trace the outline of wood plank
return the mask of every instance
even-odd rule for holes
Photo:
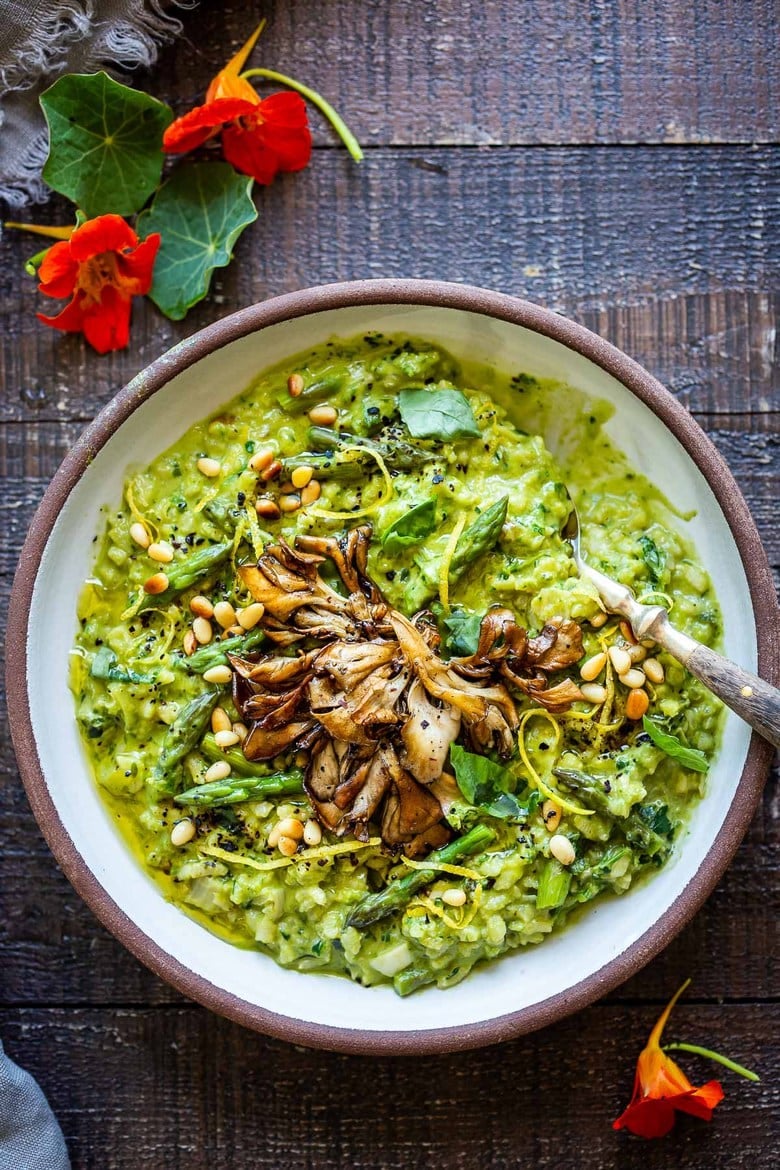
[[[529,0],[487,5],[478,0],[437,0],[435,5],[403,0],[385,6],[338,0],[318,4],[229,2],[183,13],[185,38],[168,49],[149,78],[140,82],[181,112],[200,102],[218,61],[226,60],[243,42],[261,15],[270,21],[252,61],[293,75],[322,91],[344,115],[364,145],[455,144],[463,145],[609,142],[763,142],[777,138],[780,72],[773,48],[778,38],[778,11],[772,0],[705,0],[692,6],[664,0],[648,5],[639,0],[583,5],[580,0],[562,0],[544,6]],[[321,118],[311,118],[318,143],[335,141]]]
[[[34,311],[49,307],[19,270],[31,248],[30,238],[10,231],[0,243],[0,318],[8,321],[0,345],[0,380],[7,389],[0,403],[0,420],[90,418],[122,384],[168,347],[224,313],[278,293],[322,282],[359,278],[412,276],[470,282],[527,297],[596,328],[658,374],[691,409],[723,413],[780,410],[780,381],[773,357],[777,323],[780,285],[780,249],[770,250],[767,222],[780,203],[776,178],[780,151],[769,148],[599,149],[376,150],[360,169],[336,151],[318,152],[310,169],[280,181],[259,195],[261,216],[238,243],[237,262],[214,278],[213,295],[179,324],[164,320],[149,303],[136,303],[130,349],[99,358],[76,336],[64,337],[38,324]],[[67,214],[51,205],[52,220]]]
[[[363,1058],[308,1051],[259,1037],[201,1010],[182,1008],[151,1010],[21,1010],[0,1012],[0,1024],[8,1053],[37,1076],[61,1122],[76,1170],[212,1170],[217,1166],[277,1170],[354,1168],[358,1170],[470,1170],[474,1167],[599,1170],[618,1165],[624,1170],[674,1165],[677,1170],[745,1166],[766,1170],[776,1165],[771,1121],[778,1102],[779,1055],[771,1040],[780,1020],[779,1006],[747,1005],[728,1009],[683,1002],[678,1006],[668,1034],[729,1052],[761,1072],[761,1084],[751,1084],[693,1056],[681,1060],[697,1083],[721,1073],[726,1095],[711,1124],[680,1117],[672,1136],[650,1144],[610,1128],[630,1097],[635,1061],[658,1012],[658,1006],[599,1005],[536,1035],[482,1051],[425,1058]]]

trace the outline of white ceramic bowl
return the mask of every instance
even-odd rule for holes
[[[59,470],[33,522],[14,586],[8,638],[8,685],[14,743],[34,811],[61,867],[104,924],[139,958],[189,996],[249,1026],[296,1042],[351,1051],[424,1052],[478,1046],[529,1031],[584,1006],[635,972],[663,947],[697,910],[724,870],[749,824],[768,766],[771,751],[731,714],[726,721],[723,745],[688,833],[662,871],[620,899],[599,899],[571,928],[472,973],[463,983],[444,992],[432,988],[402,1000],[388,987],[365,989],[344,979],[285,971],[261,953],[231,947],[169,904],[120,839],[86,766],[67,683],[68,657],[75,630],[75,601],[93,558],[92,536],[102,529],[101,505],[119,501],[127,467],[153,458],[192,425],[239,392],[265,367],[334,336],[349,337],[366,331],[402,332],[437,340],[461,358],[559,379],[615,405],[608,430],[637,468],[662,485],[679,509],[697,511],[689,529],[724,607],[724,652],[745,667],[770,675],[777,662],[777,609],[768,566],[747,508],[725,464],[687,412],[641,368],[595,335],[533,305],[484,291],[446,284],[378,281],[320,288],[278,298],[235,314],[176,346],[130,383],[91,425]]]

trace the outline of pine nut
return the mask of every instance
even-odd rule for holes
[[[205,671],[202,677],[206,682],[223,685],[229,683],[232,677],[232,673],[230,669],[227,665],[217,665]]]
[[[620,676],[626,673],[631,667],[631,660],[625,649],[615,646],[609,648],[609,657],[616,672]]]
[[[327,426],[333,426],[337,419],[338,413],[336,409],[330,406],[325,405],[321,405],[313,408],[309,411],[308,416],[310,420],[314,425]]]
[[[581,678],[588,682],[595,680],[604,668],[606,664],[607,658],[606,653],[600,652],[587,659],[580,669]]]
[[[291,494],[295,492],[295,488],[291,480],[288,480],[278,485],[278,489],[281,494]]]
[[[600,611],[590,619],[591,626],[596,629],[602,628],[606,623],[608,619],[608,615],[604,612]]]
[[[220,475],[221,470],[221,464],[215,459],[206,457],[198,458],[196,465],[199,471],[205,476],[209,478],[214,478]]]
[[[214,615],[214,607],[209,599],[201,595],[197,595],[191,599],[189,605],[191,611],[194,615],[209,619]]]
[[[280,835],[278,824],[273,826],[268,835],[267,840],[267,844],[270,848],[274,848],[277,846]]]
[[[171,545],[164,541],[161,541],[150,544],[147,551],[150,558],[160,563],[167,564],[171,562],[174,558],[174,551]]]
[[[277,478],[283,469],[283,465],[278,459],[274,459],[265,469],[261,474],[260,477],[264,482],[269,482],[274,479]]]
[[[144,524],[136,522],[130,526],[129,533],[132,540],[143,549],[148,549],[151,541],[151,538]]]
[[[620,682],[625,686],[632,689],[640,688],[644,686],[646,679],[644,672],[638,669],[630,669],[623,674],[619,675]]]
[[[572,864],[575,859],[576,853],[574,847],[569,839],[565,836],[561,834],[556,834],[551,839],[549,845],[551,854],[562,865],[567,866]]]
[[[562,810],[550,799],[544,801],[542,808],[542,815],[545,826],[550,832],[554,833],[560,822],[562,815]]]
[[[321,484],[316,479],[312,479],[301,492],[301,501],[302,505],[307,506],[320,498],[321,494]]]
[[[247,726],[242,722],[236,722],[232,724],[232,730],[236,735],[239,742],[243,742],[246,738],[249,732]]]
[[[444,891],[441,896],[444,903],[452,907],[460,907],[464,905],[466,901],[466,894],[463,889],[455,888],[451,888]]]
[[[205,782],[209,783],[226,779],[231,774],[231,765],[226,761],[221,760],[212,764],[206,771],[203,778]]]
[[[169,583],[167,575],[163,572],[159,572],[150,577],[144,584],[143,588],[146,593],[150,595],[157,595],[161,594],[167,590]]]
[[[192,624],[192,629],[199,644],[205,645],[211,642],[213,635],[213,629],[211,623],[208,619],[201,617],[196,617]]]
[[[222,639],[235,637],[243,635],[244,631],[243,627],[236,623],[236,624],[229,627],[222,632],[221,637]]]
[[[322,837],[322,832],[320,827],[316,820],[308,820],[304,826],[303,839],[308,846],[315,846],[321,843]]]
[[[221,749],[225,749],[236,745],[239,741],[239,737],[230,729],[217,731],[214,737],[216,745]]]
[[[211,715],[211,725],[212,731],[216,734],[223,731],[227,731],[231,730],[231,720],[224,708],[217,706],[213,711]]]
[[[586,683],[579,688],[585,701],[596,704],[602,704],[608,695],[605,687],[596,683]]]
[[[655,684],[659,684],[663,682],[665,677],[664,669],[661,663],[655,658],[647,658],[643,664],[643,668],[646,675],[650,682]]]
[[[647,655],[646,649],[640,644],[636,644],[628,647],[627,652],[633,664],[637,664],[643,661]]]
[[[621,620],[619,626],[621,633],[626,641],[631,645],[637,645],[637,640],[631,626],[626,620]]]
[[[177,847],[185,845],[193,839],[196,833],[196,827],[194,822],[189,818],[185,818],[176,822],[171,830],[170,839],[172,845]]]
[[[279,501],[279,507],[283,513],[290,513],[299,509],[301,505],[301,498],[296,494],[288,494],[280,496]]]
[[[630,692],[627,699],[625,711],[627,718],[634,720],[638,720],[642,718],[647,711],[649,706],[649,699],[646,692],[640,689],[635,689]]]
[[[236,624],[236,613],[232,604],[227,601],[220,601],[214,607],[214,611],[213,615],[220,626],[224,629]]]
[[[186,655],[190,656],[195,653],[198,644],[193,631],[189,628],[185,634],[183,640],[183,648]]]
[[[248,465],[251,470],[258,473],[264,470],[273,462],[275,455],[274,449],[270,447],[265,447],[257,451],[251,458]]]
[[[291,480],[294,488],[301,489],[307,486],[313,476],[313,468],[309,466],[300,466],[293,470],[291,476]]]
[[[282,835],[280,835],[278,839],[277,846],[280,852],[287,857],[291,857],[297,852],[298,846],[298,842],[292,838]]]
[[[261,497],[256,500],[255,504],[255,508],[257,515],[269,520],[278,519],[281,513],[279,508],[275,501],[267,497]]]
[[[295,754],[294,761],[296,767],[301,768],[305,768],[309,760],[309,753],[303,750],[300,750]]]
[[[278,825],[279,832],[282,836],[291,838],[297,841],[303,839],[304,829],[304,825],[298,818],[289,817],[280,821]]]
[[[287,380],[287,385],[288,391],[291,397],[299,397],[303,391],[304,387],[304,382],[300,373],[292,373]]]
[[[251,630],[256,626],[263,616],[265,609],[264,605],[259,602],[254,602],[237,613],[238,624],[245,630]]]

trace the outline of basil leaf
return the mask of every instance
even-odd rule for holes
[[[480,431],[468,401],[459,389],[406,389],[399,392],[399,408],[402,420],[413,437],[445,440],[480,435]]]
[[[49,129],[49,154],[42,173],[43,180],[52,188],[72,200],[89,218],[110,213],[126,216],[138,212],[159,183],[163,165],[162,135],[174,116],[169,107],[146,94],[116,82],[103,72],[93,74],[65,74],[40,96],[40,101]]]
[[[637,810],[639,815],[653,832],[661,836],[672,837],[674,826],[668,815],[668,806],[659,802],[654,802],[647,805],[640,805]]]
[[[90,675],[95,679],[128,683],[151,684],[156,681],[156,675],[143,674],[120,666],[115,652],[107,646],[101,646],[94,656],[90,668]]]
[[[467,656],[472,655],[477,651],[482,620],[482,615],[458,606],[440,618],[447,632],[445,641],[447,649],[451,656]]]
[[[436,499],[428,499],[412,508],[392,524],[382,537],[382,546],[388,553],[395,554],[415,545],[423,538],[432,533],[436,527]]]
[[[456,743],[450,748],[450,760],[460,791],[469,802],[496,818],[520,822],[527,820],[529,811],[508,788],[514,783],[510,771],[486,757],[469,752]]]
[[[677,736],[663,730],[656,722],[645,715],[643,719],[643,728],[654,744],[684,767],[700,773],[706,773],[709,768],[709,762],[705,754],[700,750],[687,747],[683,745]]]
[[[642,552],[643,558],[653,586],[659,585],[666,566],[666,553],[658,547],[650,536],[644,534],[638,538]]]
[[[245,227],[256,219],[257,211],[251,198],[252,178],[237,174],[229,164],[213,162],[190,164],[178,168],[158,191],[150,208],[139,217],[138,230],[144,237],[159,231],[162,239],[155,265],[150,297],[165,315],[174,320],[181,320],[191,307],[206,296],[214,269],[229,264],[235,243]]]

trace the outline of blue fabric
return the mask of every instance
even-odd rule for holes
[[[41,1090],[33,1078],[17,1066],[6,1056],[0,1042],[0,1170],[70,1170],[70,1163],[62,1132]]]

